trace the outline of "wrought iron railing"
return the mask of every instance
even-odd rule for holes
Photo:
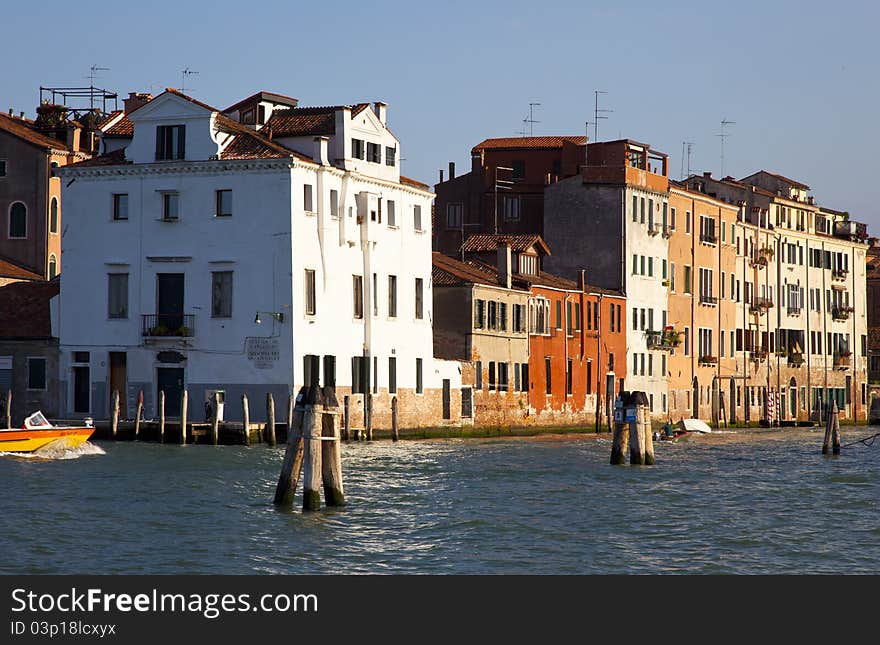
[[[144,314],[142,317],[142,336],[149,337],[192,337],[194,334],[194,322],[195,316],[192,314]]]

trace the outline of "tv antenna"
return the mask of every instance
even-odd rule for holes
[[[724,157],[725,139],[731,135],[727,134],[725,128],[729,125],[733,125],[737,122],[730,121],[725,118],[722,118],[721,122],[721,133],[716,135],[720,138],[721,142],[721,178],[725,177],[724,170]]]
[[[529,102],[529,114],[528,118],[522,120],[524,124],[523,131],[523,136],[525,136],[525,132],[526,126],[528,126],[529,132],[529,136],[533,136],[533,125],[541,122],[533,119],[534,113],[534,108],[542,105],[538,102]]]
[[[90,82],[89,90],[90,90],[89,96],[90,98],[90,109],[94,109],[94,92],[95,88],[94,84],[95,80],[98,76],[98,72],[103,71],[109,71],[110,68],[102,67],[94,63],[90,68],[89,75],[85,78],[88,78]]]
[[[186,79],[188,76],[200,74],[198,71],[193,71],[188,67],[183,69],[181,73],[182,77],[181,82],[180,92],[185,93],[186,89],[185,84],[186,86]]]
[[[685,179],[691,175],[691,159],[694,143],[687,141],[683,141],[682,144],[681,171],[681,180]],[[687,171],[685,175],[685,166]],[[685,164],[685,158],[686,160],[686,167]]]
[[[599,94],[608,94],[608,91],[596,90],[594,92],[595,97],[594,120],[593,124],[594,126],[594,140],[598,142],[598,123],[600,119],[607,119],[607,116],[602,116],[602,113],[609,113],[614,111],[610,109],[599,109]]]

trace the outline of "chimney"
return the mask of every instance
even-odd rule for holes
[[[329,165],[328,154],[328,147],[329,137],[325,136],[316,136],[314,139],[314,144],[313,159],[320,164],[324,166]]]
[[[444,173],[443,169],[440,169],[439,172],[439,183],[443,183],[444,181]]]
[[[374,111],[377,117],[384,126],[386,124],[387,112],[387,104],[377,100],[374,104]]]
[[[811,205],[814,203],[813,196],[808,196],[807,199],[808,204]]]
[[[124,112],[126,115],[150,101],[153,97],[152,94],[143,92],[130,92],[128,97],[123,100],[124,108]]]
[[[67,129],[66,145],[72,151],[78,151],[80,147],[81,128],[78,126],[68,122]]]
[[[578,281],[578,287],[581,292],[586,292],[586,278],[585,280],[586,270],[582,268],[579,272]]]
[[[10,107],[8,113],[9,117],[14,117],[14,109]]]
[[[449,172],[449,179],[451,180],[455,178],[455,163],[450,161],[448,164]]]
[[[24,120],[25,118],[25,112],[23,111],[21,111],[19,117],[20,115],[20,119]]]
[[[499,242],[497,248],[498,279],[500,283],[508,289],[512,288],[512,257],[510,244],[506,242]]]
[[[705,171],[703,174],[704,177],[708,179],[712,179],[712,175],[711,171]]]

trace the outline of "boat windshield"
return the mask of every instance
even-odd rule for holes
[[[51,425],[45,417],[39,410],[25,419],[25,428],[31,429],[38,428],[44,428],[51,427]]]

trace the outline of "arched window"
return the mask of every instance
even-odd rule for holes
[[[50,233],[54,234],[58,234],[58,200],[56,197],[52,197],[50,208],[50,218],[49,227]]]
[[[27,208],[22,202],[16,202],[11,207],[9,213],[9,217],[8,238],[27,238]]]
[[[50,280],[57,276],[57,261],[56,257],[53,253],[49,258],[48,269],[48,276]]]

